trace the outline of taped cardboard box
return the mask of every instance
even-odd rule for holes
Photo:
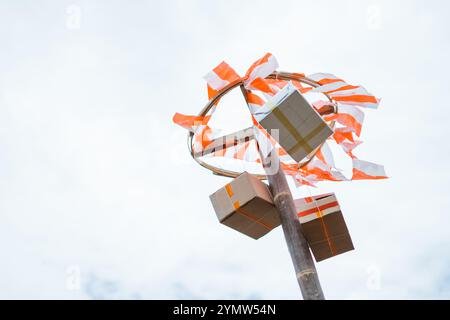
[[[331,193],[307,198],[299,199],[295,200],[295,204],[303,231],[313,254],[317,262],[354,249],[353,244],[344,219],[337,199],[334,193]]]
[[[257,239],[261,237],[280,224],[278,212],[273,203],[271,194],[267,185],[251,174],[244,172],[224,187],[213,193],[210,197],[213,207],[220,222],[252,238]]]
[[[299,162],[303,159],[316,148],[322,144],[327,138],[333,134],[333,131],[297,89],[290,83],[289,83],[273,97],[259,110],[254,114],[255,118],[268,133],[272,135],[293,159]],[[278,129],[278,137],[273,132],[273,130]]]

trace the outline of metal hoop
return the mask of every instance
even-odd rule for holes
[[[193,159],[199,164],[217,175],[234,178],[241,174],[241,172],[232,171],[218,168],[203,161],[194,155],[192,145],[194,134],[193,132],[189,132],[187,142],[189,151]],[[282,72],[275,71],[266,78],[271,79],[278,79],[288,81],[297,81],[311,86],[312,87],[318,87],[320,84],[311,79],[308,78],[301,74],[296,73]],[[233,82],[232,82],[222,89],[210,100],[208,102],[200,112],[198,116],[205,116],[218,100],[229,92],[239,86],[243,85],[244,81],[243,79],[239,79]],[[307,165],[311,161],[323,144],[323,143],[315,149],[303,160],[299,163],[299,167],[301,168]],[[263,180],[267,179],[266,175],[256,175],[259,179]],[[328,95],[324,94],[332,104],[334,100]],[[337,113],[337,105],[333,103],[334,109],[332,113]],[[331,121],[329,124],[333,129],[335,122]]]

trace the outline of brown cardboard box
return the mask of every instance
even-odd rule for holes
[[[333,131],[315,110],[293,85],[288,84],[270,100],[266,104],[255,116],[258,121],[266,130],[270,135],[273,129],[279,129],[278,136],[273,136],[293,159],[299,162],[303,159],[317,147],[323,143],[329,136],[333,134]]]
[[[347,228],[338,202],[334,193],[331,193],[307,198],[294,200],[303,231],[317,262],[354,249],[352,241]]]
[[[210,198],[218,218],[221,223],[230,227],[255,239],[258,239],[280,224],[279,215],[272,201],[271,195],[267,185],[249,173],[245,172],[211,195]]]

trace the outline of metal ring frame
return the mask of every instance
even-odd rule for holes
[[[199,164],[217,175],[234,178],[241,174],[240,172],[222,169],[209,164],[194,156],[192,145],[194,134],[193,132],[188,132],[188,149],[193,159]],[[285,81],[294,80],[309,85],[312,87],[318,87],[320,84],[298,73],[280,72],[276,71],[266,78],[272,79],[287,80]],[[198,116],[206,116],[208,112],[219,99],[235,88],[244,84],[244,79],[241,78],[229,84],[218,92],[205,106],[200,112]],[[303,160],[299,164],[299,168],[306,166],[313,158],[323,144],[322,144],[314,150]],[[267,179],[266,175],[256,175],[259,179],[263,180]],[[333,113],[337,113],[337,105],[333,104],[334,108]],[[329,95],[325,94],[331,103],[334,103],[332,99]],[[335,123],[333,120],[328,124],[333,128]]]

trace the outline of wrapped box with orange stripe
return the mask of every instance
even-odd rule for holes
[[[280,224],[279,214],[273,203],[271,194],[267,185],[251,174],[244,172],[228,184],[211,195],[210,198],[217,216],[220,222],[252,238],[257,239],[261,237]]]
[[[262,107],[254,113],[254,117],[267,132],[273,136],[290,156],[299,163],[303,159],[316,148],[322,144],[327,138],[333,134],[333,131],[316,111],[296,88],[290,82],[274,96]],[[273,131],[278,129],[278,138]]]
[[[295,200],[295,204],[303,231],[317,262],[354,249],[352,241],[345,222],[338,202],[334,193],[330,193],[312,197]]]

